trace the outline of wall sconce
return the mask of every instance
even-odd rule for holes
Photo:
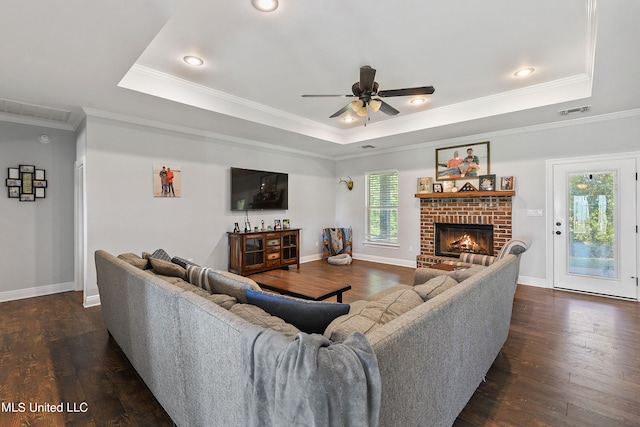
[[[339,183],[343,183],[344,182],[349,190],[351,191],[353,188],[353,181],[349,176],[348,178],[350,179],[346,180],[340,180]]]

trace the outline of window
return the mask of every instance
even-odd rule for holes
[[[398,175],[397,171],[387,171],[385,172],[368,173],[365,175],[366,193],[366,242],[371,243],[390,244],[394,245],[398,243]]]

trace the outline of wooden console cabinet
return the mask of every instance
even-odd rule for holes
[[[229,252],[229,266],[228,271],[245,276],[254,273],[286,267],[290,265],[295,265],[299,268],[300,229],[287,229],[283,230],[273,230],[261,232],[228,232]]]

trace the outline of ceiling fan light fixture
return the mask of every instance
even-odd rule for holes
[[[278,0],[252,0],[252,3],[253,7],[260,11],[265,12],[271,12],[277,9],[279,5]]]
[[[361,100],[355,100],[351,102],[351,107],[352,109],[358,116],[363,117],[367,115],[367,108],[365,103]]]
[[[188,55],[183,57],[184,62],[190,65],[195,66],[201,66],[204,64],[204,60],[201,58],[196,56],[190,55]]]
[[[371,108],[373,112],[377,112],[380,108],[382,104],[381,100],[373,99],[369,102],[369,105]]]
[[[524,77],[529,75],[533,73],[535,70],[536,69],[530,67],[528,68],[520,69],[514,73],[514,76],[519,77]]]

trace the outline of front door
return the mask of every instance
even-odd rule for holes
[[[636,160],[632,158],[612,158],[601,160],[553,164],[553,282],[553,287],[628,298],[637,299],[636,258],[637,237],[636,220]]]

